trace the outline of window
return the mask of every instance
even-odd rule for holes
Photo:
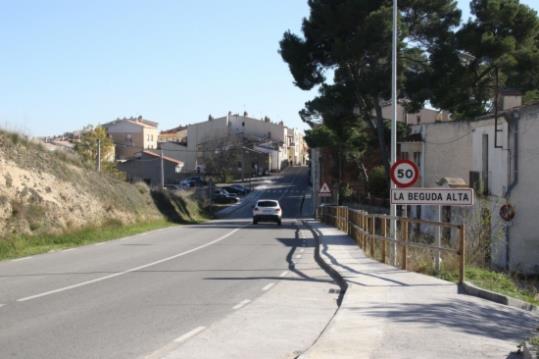
[[[421,152],[414,152],[413,155],[413,161],[420,169],[421,165]]]
[[[407,152],[401,152],[400,155],[400,159],[404,160],[408,160],[409,158],[409,153]]]

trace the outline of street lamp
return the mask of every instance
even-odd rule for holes
[[[392,111],[391,134],[391,143],[390,147],[391,151],[391,165],[395,164],[397,157],[397,43],[398,45],[397,23],[398,13],[397,0],[393,0],[393,23],[392,46],[392,77],[391,81],[392,93]],[[396,212],[396,205],[390,204],[390,214],[391,218],[390,223],[390,231],[393,242],[393,265],[396,265],[397,255],[396,256],[397,251],[396,218],[395,220]],[[390,180],[390,196],[391,194],[391,188],[395,188],[395,184]]]

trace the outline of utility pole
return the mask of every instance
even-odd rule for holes
[[[241,181],[243,184],[244,180],[244,176],[245,160],[245,151],[242,145],[241,152],[242,150],[241,165]]]
[[[96,162],[97,160],[96,167],[98,172],[101,172],[101,143],[100,139],[97,139],[97,157]]]
[[[392,111],[391,134],[391,166],[396,162],[397,152],[397,75],[397,56],[398,36],[397,32],[398,28],[397,25],[398,13],[397,0],[393,0],[393,23],[392,46],[392,78],[391,82],[392,94]],[[396,209],[397,209],[396,205],[390,205],[390,216],[392,217],[390,221],[390,234],[393,241],[393,265],[397,265],[397,229],[395,217],[397,213]],[[391,181],[390,188],[396,188],[395,184]]]
[[[161,149],[160,152],[160,189],[163,190],[164,188],[164,166],[163,153],[163,149]]]

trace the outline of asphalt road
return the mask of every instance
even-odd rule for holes
[[[259,191],[249,196],[248,201],[232,211],[226,218],[201,225],[176,226],[114,241],[0,263],[0,358],[105,358],[174,357],[174,353],[184,349],[182,357],[196,358],[212,351],[204,347],[210,341],[222,343],[213,351],[225,357],[290,357],[291,353],[304,350],[314,341],[335,310],[335,295],[331,293],[335,286],[327,275],[319,269],[312,257],[313,242],[295,219],[309,211],[309,205],[302,204],[307,187],[307,168],[290,168],[281,176],[259,186]],[[285,219],[282,228],[272,224],[251,225],[251,203],[258,198],[272,198],[281,200]],[[299,325],[286,331],[280,324],[286,317]],[[309,324],[307,328],[301,328],[302,312]],[[251,333],[240,343],[236,338],[246,334]],[[196,345],[196,337],[207,340]],[[281,299],[277,302],[270,300],[273,296]],[[303,298],[304,303],[291,298]],[[237,336],[227,337],[232,331]]]

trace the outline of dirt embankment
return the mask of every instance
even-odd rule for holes
[[[98,226],[112,222],[130,223],[160,219],[169,214],[162,214],[163,200],[170,201],[170,195],[153,195],[145,184],[130,184],[106,174],[97,173],[90,164],[84,164],[76,154],[61,152],[51,152],[40,144],[29,140],[19,135],[0,131],[0,238],[8,238],[14,235],[37,235],[43,233],[61,233],[91,226]],[[198,211],[191,203],[188,207],[183,198],[175,199],[167,208],[176,208],[179,212],[176,219],[189,221],[191,214],[187,210]]]

